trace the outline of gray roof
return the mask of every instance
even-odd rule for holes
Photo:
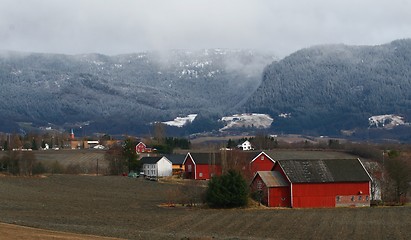
[[[365,169],[359,159],[328,159],[324,160],[302,159],[296,160],[280,160],[277,162],[281,167],[286,175],[292,183],[313,183],[336,182],[358,182],[371,181],[370,177]]]
[[[172,164],[183,164],[184,160],[186,156],[187,155],[181,154],[168,154],[170,155],[166,155],[164,156],[172,162]]]
[[[351,155],[347,153],[335,151],[310,150],[271,150],[267,151],[263,151],[274,160],[278,160],[299,159],[316,159],[314,160],[323,159],[343,159],[356,158],[356,156]]]
[[[197,164],[206,164],[221,165],[221,154],[219,153],[189,153],[193,159],[196,165]]]
[[[155,164],[162,158],[164,157],[162,156],[158,156],[160,157],[144,157],[139,160],[143,163],[141,164]]]
[[[258,170],[257,175],[259,175],[264,183],[267,187],[282,187],[289,186],[289,184],[280,172],[272,171],[259,171]]]

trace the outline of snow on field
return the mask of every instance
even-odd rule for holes
[[[197,116],[197,114],[189,114],[188,116],[184,117],[178,117],[171,121],[162,122],[165,124],[170,126],[179,127],[183,127],[185,124],[193,122],[194,120]]]
[[[405,123],[404,118],[398,115],[390,114],[386,114],[388,115],[382,115],[372,116],[368,119],[369,123],[369,127],[374,127],[378,128],[380,127],[388,129],[391,129],[399,125],[404,125]]]
[[[242,114],[236,114],[231,116],[225,117],[222,118],[221,121],[226,122],[226,126],[220,129],[220,131],[223,131],[232,128],[248,127],[261,128],[269,128],[273,122],[273,118],[266,114],[251,113],[244,113]]]

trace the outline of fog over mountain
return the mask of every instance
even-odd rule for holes
[[[395,114],[402,116],[409,121],[411,117],[411,39],[394,41],[388,44],[372,46],[322,45],[300,50],[281,60],[273,63],[265,69],[261,85],[249,100],[245,107],[249,111],[256,111],[277,116],[285,112],[289,117],[285,118],[277,117],[273,125],[274,129],[289,132],[303,132],[319,134],[336,134],[343,130],[359,128],[366,129],[368,125],[368,118],[374,115]]]
[[[273,55],[259,53],[247,50],[208,49],[199,51],[189,51],[177,50],[165,52],[149,52],[112,56],[96,54],[70,55],[6,52],[1,52],[0,63],[1,102],[0,111],[2,118],[1,130],[8,131],[18,128],[16,122],[32,122],[37,126],[52,124],[68,127],[77,123],[90,121],[95,131],[128,132],[140,132],[139,126],[155,121],[170,120],[178,116],[199,112],[203,116],[213,115],[218,116],[228,112],[234,112],[237,107],[242,105],[260,84],[262,69],[274,60]]]
[[[66,129],[88,123],[88,130],[112,133],[139,133],[151,131],[150,123],[157,121],[167,121],[190,114],[199,114],[193,122],[179,131],[185,134],[222,129],[224,124],[220,119],[233,114],[250,113],[267,114],[274,120],[267,132],[276,133],[299,133],[317,135],[339,135],[344,132],[357,133],[372,128],[383,128],[390,125],[390,132],[398,131],[398,125],[408,128],[400,134],[409,133],[409,120],[411,116],[411,40],[407,39],[376,46],[320,45],[300,50],[280,60],[270,54],[244,50],[210,49],[195,51],[176,50],[164,52],[148,52],[111,56],[97,54],[75,55],[40,54],[9,52],[2,52],[0,62],[1,106],[0,131],[18,131],[22,122],[31,123],[36,127],[54,125]],[[377,124],[370,124],[369,119],[385,119]],[[252,126],[242,130],[253,130]]]

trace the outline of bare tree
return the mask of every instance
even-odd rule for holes
[[[159,144],[163,144],[165,140],[166,135],[165,126],[164,124],[160,122],[156,122],[155,124],[154,122],[154,138],[158,143]]]
[[[388,175],[387,182],[388,193],[392,192],[391,193],[394,201],[400,203],[404,202],[409,188],[409,184],[411,180],[411,172],[410,161],[411,159],[407,159],[404,155],[398,154],[389,154],[389,158],[385,162],[385,169]],[[388,200],[391,195],[385,194],[385,195]]]
[[[28,176],[32,176],[33,174],[33,168],[35,164],[36,160],[36,158],[35,154],[31,151],[24,151],[26,152],[21,152],[20,155],[19,159],[20,175]]]
[[[122,146],[114,145],[105,153],[105,158],[109,163],[109,171],[111,175],[119,175],[126,171],[126,160],[123,154],[123,150]]]

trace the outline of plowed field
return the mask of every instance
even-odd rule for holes
[[[124,177],[57,175],[53,175],[41,178],[0,177],[0,222],[51,230],[93,235],[131,239],[206,239],[210,238],[221,239],[411,239],[411,207],[346,208],[332,209],[278,209],[256,208],[221,210],[203,208],[177,207],[158,207],[172,199],[176,199],[187,181],[178,184],[155,182]]]

